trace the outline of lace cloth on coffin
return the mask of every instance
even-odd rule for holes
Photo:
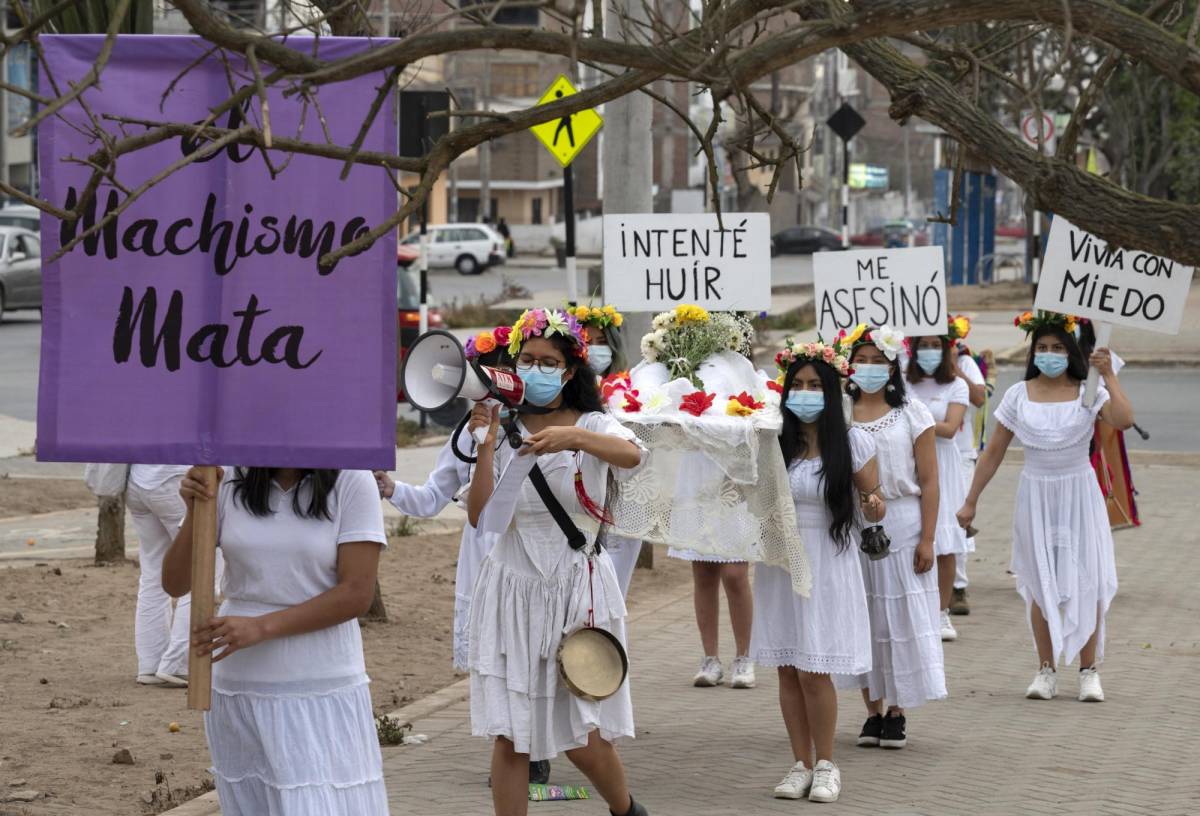
[[[641,470],[623,482],[609,507],[614,519],[613,530],[623,535],[737,561],[760,561],[783,568],[790,573],[793,590],[807,598],[812,584],[807,556],[797,528],[788,475],[777,439],[782,422],[777,395],[767,392],[765,376],[757,375],[745,359],[732,354],[707,362],[700,372],[709,391],[717,394],[717,405],[723,405],[727,391],[747,381],[743,365],[761,390],[764,406],[751,417],[732,417],[710,413],[697,417],[673,410],[654,414],[613,412],[650,452]],[[640,385],[635,368],[634,387]]]

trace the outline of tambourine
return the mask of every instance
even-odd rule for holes
[[[598,702],[615,695],[627,678],[629,664],[626,651],[616,636],[604,629],[584,626],[565,636],[560,643],[557,653],[559,675],[566,687],[576,696],[589,701]]]

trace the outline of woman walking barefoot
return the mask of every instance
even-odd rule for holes
[[[960,334],[965,335],[952,319],[945,335],[923,336],[913,341],[914,351],[907,368],[906,379],[912,397],[928,407],[934,421],[935,446],[939,479],[939,509],[934,544],[939,592],[940,634],[943,641],[955,641],[958,635],[950,620],[950,606],[956,571],[956,557],[968,553],[968,538],[954,515],[966,494],[962,456],[956,441],[971,401],[968,382],[958,373],[954,345]]]
[[[1048,312],[1025,313],[1014,322],[1032,337],[1025,380],[1010,387],[995,414],[997,426],[978,465],[974,481],[957,519],[966,527],[973,522],[979,497],[993,477],[1015,436],[1026,449],[1014,515],[1012,567],[1018,590],[1025,602],[1039,660],[1039,671],[1025,693],[1029,699],[1050,699],[1057,695],[1057,665],[1080,659],[1079,701],[1098,702],[1105,698],[1096,668],[1103,659],[1106,614],[1118,588],[1113,543],[1104,500],[1090,464],[1088,450],[1097,417],[1121,431],[1133,426],[1134,413],[1113,369],[1113,356],[1107,348],[1096,349],[1089,360],[1104,379],[1091,406],[1083,404],[1087,366],[1074,334],[1077,318]]]
[[[215,496],[207,495],[198,471],[189,471],[180,488],[188,512],[164,563],[163,588],[175,598],[190,590],[193,507],[197,497],[216,498],[218,522],[217,543],[226,561],[220,614],[192,634],[196,654],[214,653],[211,709],[203,717],[223,816],[387,816],[388,806],[357,617],[372,603],[380,549],[387,546],[377,488],[370,472],[281,468],[237,468],[232,479],[222,481]]]
[[[863,692],[869,716],[858,739],[858,745],[901,749],[907,744],[905,710],[946,696],[939,618],[939,595],[933,566],[939,502],[938,473],[932,416],[921,402],[906,399],[903,379],[896,360],[904,338],[897,330],[858,328],[852,335],[851,382],[847,387],[854,401],[854,426],[870,434],[875,442],[882,496],[889,507],[883,523],[891,542],[891,554],[879,561],[861,558],[873,639],[872,669],[854,679]]]
[[[594,544],[610,478],[622,479],[640,466],[645,453],[631,433],[603,411],[594,375],[586,368],[587,346],[574,315],[538,309],[524,313],[513,329],[509,348],[526,388],[526,401],[539,412],[523,411],[518,428],[525,442],[517,453],[507,444],[497,447],[499,413],[477,405],[470,425],[488,428],[468,495],[469,519],[476,527],[492,499],[497,477],[519,456],[534,456],[551,492],[586,538],[583,548],[575,550],[528,478],[510,506],[495,508],[505,516],[511,510],[511,523],[483,561],[471,604],[470,641],[471,724],[474,735],[494,738],[492,764],[493,800],[496,816],[525,816],[528,807],[527,762],[565,754],[590,779],[613,814],[639,816],[647,811],[632,800],[613,740],[635,734],[628,682],[601,703],[575,696],[559,680],[555,656],[564,633],[591,621],[624,643],[625,605],[609,555]]]
[[[842,377],[848,373],[848,351],[841,343],[790,344],[775,358],[783,371],[784,421],[780,442],[787,465],[800,535],[805,544],[812,573],[812,595],[806,599],[795,593],[786,569],[762,564],[756,565],[753,652],[757,664],[778,668],[780,708],[793,750],[794,765],[774,791],[775,798],[833,802],[841,795],[841,774],[832,759],[837,717],[837,696],[831,674],[858,675],[871,669],[871,631],[860,562],[854,551],[860,526],[855,510],[860,496],[866,521],[877,524],[886,510],[879,496],[874,440],[861,429],[848,429],[842,402]]]

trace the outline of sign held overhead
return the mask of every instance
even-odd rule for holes
[[[1117,248],[1057,216],[1053,219],[1035,302],[1036,308],[1084,317],[1095,321],[1170,334],[1179,332],[1194,269],[1169,259],[1139,250]]]
[[[827,338],[833,338],[840,329],[850,330],[860,323],[899,329],[909,336],[945,334],[947,317],[945,289],[944,255],[940,246],[909,248],[858,250],[813,255],[815,300],[818,331]]]
[[[724,213],[719,222],[716,214],[655,214],[635,213],[603,216],[603,256],[605,300],[625,311],[663,311],[685,302],[718,311],[761,311],[770,308],[771,292],[770,232],[769,217],[766,213]]]

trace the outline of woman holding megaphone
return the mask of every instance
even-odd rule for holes
[[[623,648],[625,605],[610,556],[595,545],[611,481],[629,476],[640,466],[647,452],[629,431],[604,412],[593,374],[587,367],[588,345],[576,317],[566,312],[538,309],[525,312],[513,327],[508,348],[525,389],[514,447],[499,434],[499,406],[476,405],[469,428],[486,430],[468,495],[469,520],[478,527],[486,511],[512,518],[482,563],[471,603],[469,649],[472,732],[495,740],[491,767],[495,813],[522,816],[528,811],[527,761],[552,758],[562,751],[591,781],[614,814],[638,816],[647,812],[631,798],[613,740],[635,734],[628,682],[600,700],[580,693],[561,679],[557,657],[566,632],[587,627],[602,630]],[[522,457],[537,457],[534,469],[514,493],[496,492],[497,478]],[[489,507],[493,500],[510,506]]]

